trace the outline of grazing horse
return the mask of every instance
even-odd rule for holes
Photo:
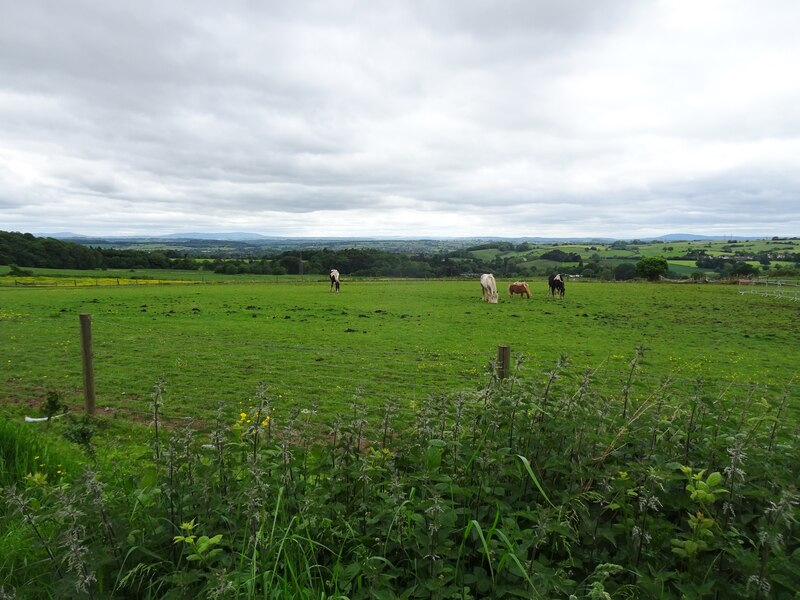
[[[509,295],[512,299],[515,292],[521,296],[524,294],[528,298],[530,298],[530,290],[527,282],[517,281],[509,285],[508,289]]]
[[[480,278],[480,284],[481,282],[483,300],[491,304],[496,304],[498,301],[498,295],[496,281],[492,274],[482,274]]]
[[[560,297],[563,297],[565,293],[565,288],[563,278],[561,274],[556,274],[554,275],[550,275],[548,279],[549,288],[552,296],[555,296],[557,292]]]
[[[332,293],[334,290],[337,294],[340,289],[340,275],[337,269],[332,269],[330,272],[331,289]]]

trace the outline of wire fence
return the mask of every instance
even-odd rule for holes
[[[221,406],[230,414],[251,408],[258,386],[263,382],[270,400],[279,411],[307,410],[328,418],[340,414],[354,404],[368,405],[377,414],[391,404],[413,410],[439,395],[479,393],[497,376],[498,345],[487,339],[484,351],[433,351],[420,347],[401,346],[391,351],[370,347],[370,338],[355,330],[316,344],[311,336],[298,343],[274,343],[265,334],[269,329],[253,330],[238,322],[227,327],[205,326],[202,321],[169,317],[173,311],[164,310],[157,320],[149,316],[134,323],[124,319],[98,319],[93,353],[98,413],[108,412],[140,422],[149,422],[152,389],[159,377],[167,383],[167,397],[164,415],[176,419],[196,418],[208,421]],[[750,383],[744,370],[725,378],[710,365],[691,370],[684,368],[695,363],[688,355],[672,373],[644,362],[632,368],[633,352],[590,362],[577,356],[558,368],[559,357],[521,354],[511,346],[510,374],[536,394],[546,389],[556,370],[552,393],[573,394],[588,370],[592,376],[594,390],[613,404],[627,387],[632,395],[652,393],[669,380],[670,393],[676,401],[693,396],[748,398],[758,394],[773,400],[789,395],[789,406],[800,407],[800,385],[793,381]],[[32,408],[45,397],[46,389],[64,390],[77,406],[83,386],[78,338],[73,321],[56,312],[28,322],[24,335],[27,358],[10,353],[0,364],[0,379],[12,384],[15,398],[25,397]],[[109,315],[132,308],[107,305]],[[2,339],[10,352],[17,343],[8,336]],[[0,399],[12,399],[8,392],[0,391]]]
[[[233,362],[197,356],[197,361],[163,361],[162,375],[168,391],[162,418],[176,422],[188,419],[209,423],[219,407],[230,416],[251,410],[258,404],[257,389],[263,384],[269,406],[285,419],[289,414],[301,412],[316,421],[329,421],[357,409],[376,420],[391,406],[409,415],[439,396],[476,395],[500,377],[502,346],[488,348],[485,353],[450,353],[419,351],[386,352],[357,349],[251,343]],[[633,357],[610,364],[606,362],[589,367],[571,364],[568,359],[549,360],[517,354],[510,348],[509,377],[514,378],[516,389],[535,397],[548,388],[550,394],[574,395],[585,377],[590,375],[593,392],[613,403],[628,395],[633,399],[644,399],[655,393],[664,393],[675,402],[684,402],[693,397],[720,398],[745,403],[756,396],[776,405],[785,395],[796,412],[800,407],[800,385],[790,382],[783,384],[758,384],[653,372],[644,364],[633,365]],[[128,379],[107,380],[98,394],[97,410],[144,423],[152,419],[150,391],[154,382],[142,382],[137,374],[131,372]],[[97,380],[103,382],[115,358],[109,355],[96,362]],[[120,390],[138,386],[138,393],[120,395]]]
[[[57,278],[18,278],[11,280],[0,280],[0,286],[4,287],[25,288],[60,288],[137,286],[144,285],[189,285],[205,283],[211,283],[199,279],[195,280],[177,279],[160,279],[141,277],[128,278],[124,277],[109,277],[87,276],[78,278],[61,277]]]
[[[738,282],[738,290],[739,294],[748,294],[773,297],[787,299],[794,301],[800,300],[800,283],[795,280],[777,280],[765,278],[757,279],[740,279]]]
[[[192,274],[187,277],[182,275],[175,278],[170,278],[168,270],[163,276],[141,275],[97,275],[92,272],[86,275],[70,276],[38,276],[9,278],[0,276],[0,288],[100,288],[154,286],[232,285],[255,284],[312,284],[327,283],[329,279],[326,274],[268,275],[227,275],[210,272],[203,274]],[[376,281],[387,279],[382,277],[358,277],[359,282]],[[410,278],[406,279],[393,277],[391,281],[422,281],[422,279]]]

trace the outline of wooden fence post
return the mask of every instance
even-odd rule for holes
[[[502,380],[508,377],[510,372],[510,345],[498,345],[497,370],[497,377]]]
[[[91,331],[91,314],[80,314],[81,339],[82,353],[84,390],[86,413],[92,417],[95,412],[95,393],[93,367],[92,332]]]

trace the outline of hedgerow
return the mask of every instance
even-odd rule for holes
[[[779,398],[741,387],[709,397],[701,380],[687,391],[667,379],[649,390],[636,382],[642,352],[636,352],[626,382],[616,391],[590,371],[573,373],[565,356],[547,373],[527,374],[523,357],[517,357],[513,375],[479,390],[436,395],[409,411],[389,404],[376,414],[366,398],[354,397],[350,411],[325,423],[313,410],[282,412],[269,386],[259,384],[249,405],[233,416],[220,409],[214,425],[155,429],[169,405],[168,387],[160,380],[154,388],[152,448],[129,469],[103,469],[89,433],[76,437],[90,452],[84,472],[73,477],[48,477],[35,471],[3,489],[3,553],[0,563],[0,597],[181,598],[426,598],[449,599],[486,598],[794,598],[800,593],[797,470],[800,459],[796,405],[791,386]]]

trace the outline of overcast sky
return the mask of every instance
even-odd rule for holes
[[[265,235],[329,237],[577,236],[642,237],[686,232],[710,235],[800,235],[800,3],[795,0],[597,0],[241,1],[0,0],[0,230],[45,233],[67,231],[87,235],[157,235],[178,232],[253,232]]]

